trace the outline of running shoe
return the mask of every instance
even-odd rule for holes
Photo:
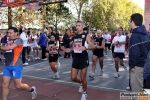
[[[82,94],[81,100],[87,100],[87,94],[88,93],[84,92]]]
[[[100,74],[101,77],[103,75],[103,71],[101,71]]]
[[[81,84],[79,87],[78,93],[79,91],[80,93],[83,92],[83,88]]]
[[[115,78],[117,78],[121,76],[117,73],[115,76]]]
[[[94,79],[95,75],[93,74],[89,75],[90,78]]]
[[[34,90],[35,91],[31,92],[31,96],[33,97],[30,98],[35,99],[37,97],[36,88],[35,86],[30,87],[34,89]]]
[[[124,66],[122,66],[126,71],[127,69],[127,68],[124,64]]]

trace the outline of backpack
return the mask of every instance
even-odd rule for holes
[[[149,86],[150,82],[150,52],[149,50],[148,55],[146,61],[144,65],[144,72],[143,76],[144,80],[144,88],[150,88],[150,84]]]

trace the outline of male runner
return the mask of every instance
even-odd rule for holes
[[[26,90],[30,92],[32,96],[32,99],[35,99],[37,95],[36,93],[36,89],[35,86],[30,87],[26,84],[23,84],[22,81],[22,77],[23,63],[21,58],[20,55],[23,48],[23,40],[21,38],[17,38],[19,37],[18,34],[18,29],[14,27],[10,27],[8,30],[8,34],[9,40],[6,45],[7,46],[4,46],[0,47],[1,52],[4,53],[5,59],[6,57],[5,61],[5,65],[3,73],[3,75],[2,80],[3,78],[2,85],[2,100],[8,100],[9,89],[8,88],[11,80],[13,77],[15,86],[17,89],[22,89]],[[10,52],[7,52],[8,51]]]
[[[102,36],[102,34],[101,30],[98,30],[96,34],[97,36],[94,41],[94,43],[95,49],[93,50],[92,63],[92,74],[88,76],[93,79],[95,76],[95,72],[97,60],[99,60],[100,68],[101,70],[99,75],[102,76],[103,74],[103,61],[104,57],[102,56],[104,56],[103,51],[105,47],[105,40]]]
[[[125,58],[124,52],[125,52],[126,37],[127,36],[122,35],[123,28],[121,27],[118,28],[118,32],[117,36],[115,36],[112,42],[112,44],[114,47],[114,55],[115,63],[115,67],[117,74],[116,72],[115,78],[118,78],[120,76],[119,71],[119,67],[118,64],[120,60],[120,64],[126,71],[127,69],[127,68],[124,64],[123,58]]]
[[[79,92],[82,92],[82,95],[81,100],[86,100],[87,96],[87,91],[86,93],[87,85],[86,78],[87,68],[89,64],[88,54],[87,50],[91,50],[94,49],[94,45],[91,41],[91,37],[88,35],[86,34],[88,33],[83,32],[84,24],[82,21],[77,21],[76,24],[76,29],[77,33],[75,37],[74,35],[73,42],[74,58],[71,71],[71,80],[80,84],[82,84],[79,89]],[[77,75],[79,70],[81,70],[81,74],[80,75],[81,79],[77,78]],[[82,88],[83,85],[83,90]]]

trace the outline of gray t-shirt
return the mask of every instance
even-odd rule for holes
[[[10,50],[6,51],[5,56],[4,54],[5,58],[5,65],[8,66],[14,66],[23,67],[23,63],[21,57],[20,57],[23,47],[23,40],[20,38],[17,39],[12,41],[8,41],[6,45],[7,46],[11,44],[15,44],[19,45],[12,50]],[[11,42],[13,43],[10,43]]]

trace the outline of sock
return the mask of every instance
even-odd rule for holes
[[[30,92],[33,92],[34,90],[32,87]]]
[[[57,74],[58,74],[58,72],[54,73]]]

